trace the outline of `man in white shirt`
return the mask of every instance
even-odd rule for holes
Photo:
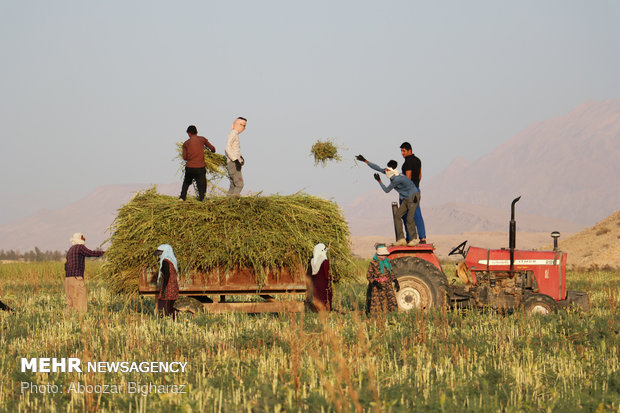
[[[244,131],[247,123],[246,119],[242,117],[238,117],[234,122],[230,133],[229,133],[225,150],[227,161],[227,169],[229,176],[230,184],[228,194],[229,195],[239,196],[244,185],[243,177],[241,171],[244,161],[243,157],[241,155],[239,138],[239,134]]]

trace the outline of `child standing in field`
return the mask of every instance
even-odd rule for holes
[[[179,288],[177,276],[178,268],[177,260],[171,246],[167,244],[162,244],[157,249],[155,253],[159,258],[160,265],[157,284],[160,289],[157,299],[157,308],[158,312],[162,312],[167,316],[175,317],[174,303],[178,299],[179,293]]]
[[[393,285],[393,279],[391,265],[390,261],[387,257],[389,253],[385,245],[379,244],[376,249],[376,253],[370,263],[367,274],[367,278],[369,283],[367,291],[367,305],[366,312],[368,316],[372,313],[395,311],[398,307]]]

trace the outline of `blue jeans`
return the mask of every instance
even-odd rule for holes
[[[418,202],[418,206],[415,212],[414,217],[415,224],[417,229],[418,235],[421,240],[426,238],[425,226],[421,211],[420,206]],[[407,219],[407,212],[402,218],[404,225],[405,229],[405,233],[407,241],[411,241],[410,237],[409,232],[406,225]],[[403,200],[399,198],[399,205],[402,204]],[[421,198],[421,194],[419,194],[419,198]]]

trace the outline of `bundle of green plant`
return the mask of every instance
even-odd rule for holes
[[[221,179],[227,177],[226,165],[227,161],[225,155],[214,153],[207,149],[204,149],[204,156],[208,182],[209,181],[216,181]],[[185,166],[185,162],[182,157],[183,153],[183,142],[177,142],[177,155],[175,158],[179,160],[180,164],[178,172],[182,172]]]
[[[325,167],[327,160],[334,160],[339,161],[342,159],[338,153],[338,148],[331,140],[327,140],[323,141],[319,140],[312,146],[311,150],[311,154],[314,158],[315,166],[320,164]]]
[[[329,248],[330,269],[335,281],[353,279],[355,275],[350,247],[348,226],[339,207],[333,202],[305,194],[240,197],[208,197],[202,202],[191,200],[180,202],[174,197],[158,194],[154,187],[138,194],[129,202],[121,208],[111,228],[111,245],[105,256],[106,260],[100,274],[115,291],[137,293],[139,275],[142,270],[157,263],[152,253],[161,243],[171,244],[177,258],[181,275],[190,276],[197,271],[206,272],[211,270],[232,271],[237,267],[254,269],[257,284],[263,287],[267,271],[288,268],[294,269],[306,264],[311,255],[315,244],[324,242]]]

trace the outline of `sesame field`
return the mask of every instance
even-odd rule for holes
[[[0,313],[0,411],[152,412],[157,411],[257,412],[302,411],[335,412],[483,411],[500,412],[579,411],[620,412],[620,271],[609,269],[567,273],[569,289],[589,291],[593,307],[587,312],[564,310],[552,315],[527,317],[522,312],[504,313],[482,309],[397,313],[367,318],[363,311],[366,287],[364,272],[368,262],[357,260],[355,280],[335,286],[334,303],[337,311],[329,314],[181,314],[176,321],[155,317],[153,298],[128,297],[114,293],[94,275],[100,271],[101,262],[88,262],[86,275],[89,292],[89,309],[86,315],[65,314],[63,263],[20,263],[0,265],[0,299],[16,311]],[[134,371],[86,371],[87,362],[186,362],[184,372]],[[42,372],[22,371],[21,358],[80,358],[83,372]],[[444,268],[450,280],[454,267],[448,264]]]

